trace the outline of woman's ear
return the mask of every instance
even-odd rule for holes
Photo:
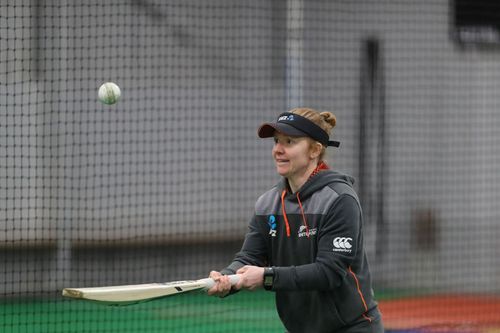
[[[310,149],[310,159],[313,160],[319,157],[322,151],[323,146],[322,145],[322,144],[316,141],[315,141],[311,144]]]

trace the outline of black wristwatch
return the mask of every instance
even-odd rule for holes
[[[265,290],[272,290],[273,286],[274,278],[274,271],[272,267],[266,267],[265,269],[264,267],[263,286]]]

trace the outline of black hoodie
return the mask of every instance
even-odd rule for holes
[[[255,214],[249,224],[249,231],[246,236],[241,251],[237,253],[234,260],[222,273],[233,274],[243,265],[272,266],[275,272],[273,289],[276,293],[276,304],[279,315],[286,328],[291,332],[334,332],[344,327],[365,321],[369,322],[381,319],[373,295],[370,273],[363,242],[362,225],[363,219],[358,197],[352,187],[353,181],[352,177],[333,171],[328,170],[320,172],[308,180],[297,193],[290,193],[286,178],[258,199],[255,206]]]

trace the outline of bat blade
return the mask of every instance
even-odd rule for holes
[[[124,305],[147,301],[154,299],[201,289],[209,289],[216,283],[210,278],[205,278],[207,279],[168,282],[164,283],[156,283],[132,285],[111,286],[103,287],[79,288],[64,288],[61,294],[66,297],[103,302],[110,304]],[[239,275],[230,275],[230,280],[232,285],[236,284],[239,279]]]

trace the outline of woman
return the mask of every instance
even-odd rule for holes
[[[277,172],[283,177],[281,181],[257,200],[253,217],[241,251],[237,253],[232,263],[220,272],[212,271],[209,276],[216,281],[216,285],[209,290],[208,294],[223,297],[242,288],[251,289],[262,287],[275,292],[277,311],[285,327],[291,333],[354,332],[383,332],[381,316],[373,296],[370,273],[363,242],[362,225],[362,215],[358,197],[352,187],[353,179],[346,175],[330,170],[323,160],[327,146],[339,146],[338,142],[329,140],[330,133],[337,120],[331,112],[320,112],[307,108],[297,108],[280,115],[276,123],[265,123],[257,130],[260,138],[273,137],[275,142],[272,152]],[[241,274],[239,282],[231,287],[227,274]]]

